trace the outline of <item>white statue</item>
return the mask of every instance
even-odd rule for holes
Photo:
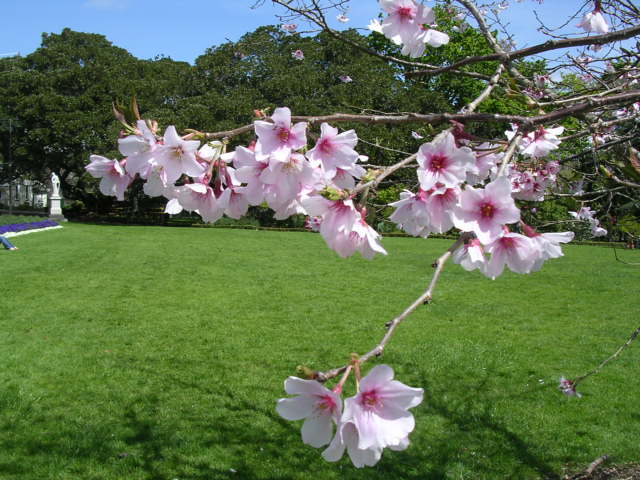
[[[53,172],[52,172],[50,177],[51,183],[51,196],[54,197],[59,197],[60,195],[60,181],[58,176]]]

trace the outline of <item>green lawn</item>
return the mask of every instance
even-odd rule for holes
[[[0,251],[0,320],[0,479],[300,479],[313,477],[327,479],[551,478],[582,467],[606,452],[619,464],[639,459],[640,345],[634,345],[600,374],[581,384],[582,399],[565,397],[556,390],[559,375],[579,376],[614,351],[638,325],[640,268],[616,262],[610,248],[566,246],[564,258],[548,262],[540,273],[529,276],[506,274],[493,281],[450,264],[446,268],[432,304],[420,309],[402,325],[383,358],[405,384],[425,387],[425,402],[414,410],[417,422],[408,451],[386,451],[377,467],[356,471],[346,458],[336,465],[323,462],[319,450],[301,444],[299,422],[286,422],[275,414],[275,401],[284,395],[283,381],[300,363],[324,370],[345,363],[351,351],[365,352],[381,338],[385,323],[421,293],[432,271],[430,265],[451,241],[392,238],[383,241],[390,255],[370,262],[357,257],[343,261],[325,247],[320,236],[311,234],[216,229],[100,226],[71,224],[62,229],[16,237],[17,252]],[[640,263],[640,251],[623,251],[625,259]]]

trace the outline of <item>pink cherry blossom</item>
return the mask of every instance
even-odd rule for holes
[[[279,220],[284,220],[288,218],[293,215],[306,215],[306,210],[302,206],[300,202],[303,197],[305,197],[305,193],[300,193],[297,197],[292,199],[287,203],[279,204],[274,210],[274,219]]]
[[[269,165],[268,161],[258,161],[255,154],[252,150],[239,145],[234,152],[221,155],[223,161],[228,162],[232,161],[236,168],[236,177],[238,181],[246,183],[245,189],[244,193],[250,205],[260,205],[264,199],[264,185],[261,180],[262,173]]]
[[[534,77],[534,83],[537,88],[541,90],[545,90],[547,87],[550,81],[550,76],[548,75],[541,75],[535,74]]]
[[[342,401],[339,395],[331,391],[315,380],[305,380],[295,377],[288,377],[284,384],[286,393],[298,396],[291,398],[285,398],[278,400],[276,410],[282,417],[288,420],[298,420],[305,419],[302,429],[302,438],[304,443],[317,448],[330,443],[333,430],[333,424],[338,423],[342,410]]]
[[[442,184],[438,183],[428,192],[429,196],[427,200],[427,208],[429,212],[430,219],[429,221],[431,230],[436,233],[444,233],[450,230],[454,225],[454,210],[457,204],[460,193],[460,189],[457,186],[453,187],[447,187]]]
[[[420,189],[417,195],[407,191],[400,192],[400,200],[389,204],[396,209],[391,215],[389,219],[395,223],[402,229],[411,235],[426,237],[433,231],[430,221],[430,215],[428,205],[429,192]]]
[[[597,225],[592,225],[591,233],[593,237],[599,237],[606,236],[609,232],[605,229],[596,224]]]
[[[180,213],[184,210],[183,209],[177,198],[173,198],[168,201],[165,207],[164,213],[170,214],[171,215],[175,215]]]
[[[291,53],[291,55],[292,57],[297,60],[304,60],[305,56],[303,51],[299,49],[296,50]]]
[[[560,164],[556,161],[548,161],[545,167],[548,175],[552,181],[556,181],[556,176],[560,171]]]
[[[418,151],[417,160],[419,165],[418,174],[420,185],[423,190],[429,190],[438,183],[448,187],[456,187],[465,180],[467,171],[475,167],[475,157],[472,151],[467,147],[458,148],[455,144],[455,139],[451,132],[446,131],[436,137],[432,142],[423,144]]]
[[[305,185],[313,184],[315,179],[314,171],[309,162],[302,154],[296,153],[292,153],[286,162],[270,162],[269,166],[263,170],[260,176],[260,181],[270,187],[265,192],[265,198],[270,207],[275,210],[279,210],[284,206],[294,201]]]
[[[354,163],[350,168],[336,168],[336,172],[334,176],[328,179],[328,181],[340,189],[353,189],[355,186],[355,180],[360,178],[367,172],[364,168]]]
[[[359,434],[354,422],[350,420],[348,421],[342,421],[338,426],[336,434],[328,447],[323,451],[322,455],[325,460],[331,462],[336,462],[340,460],[346,450],[353,464],[357,468],[361,468],[367,466],[373,466],[377,464],[381,457],[383,449],[374,447],[363,449],[359,448]]]
[[[384,20],[382,24],[382,33],[396,44],[399,45],[411,40],[419,32],[420,26],[418,16],[419,12],[419,8],[414,0],[380,0],[380,6],[388,15]]]
[[[178,135],[174,126],[168,126],[165,132],[164,139],[164,143],[158,146],[154,157],[158,165],[164,166],[166,174],[167,183],[174,183],[183,173],[195,178],[202,176],[206,168],[196,160],[196,152],[199,146],[199,141],[189,140],[184,140]]]
[[[354,130],[349,130],[338,134],[338,129],[333,127],[326,123],[321,123],[321,135],[313,149],[309,150],[306,155],[311,161],[314,167],[321,166],[328,177],[331,178],[335,176],[337,169],[348,170],[353,166],[358,159],[359,155],[354,149],[358,141],[358,137]]]
[[[291,113],[288,107],[276,108],[271,118],[273,123],[259,120],[254,122],[255,130],[258,137],[258,141],[256,145],[256,155],[259,160],[264,160],[269,157],[274,160],[283,162],[287,162],[292,150],[299,149],[306,145],[306,134],[307,122],[301,122],[291,126]]]
[[[218,141],[211,141],[206,143],[198,150],[197,155],[200,160],[210,163],[213,162],[219,158],[222,152],[223,148],[222,142]]]
[[[137,120],[137,133],[134,135],[129,135],[123,138],[118,139],[118,147],[121,154],[127,157],[127,171],[133,177],[137,172],[142,178],[146,178],[145,174],[153,161],[153,156],[157,145],[155,136],[148,127],[144,120]]]
[[[349,18],[345,15],[343,14],[341,14],[336,17],[338,21],[342,23],[346,23],[349,22]]]
[[[546,260],[563,256],[560,244],[572,241],[574,237],[574,232],[539,233],[533,228],[523,223],[523,231],[527,237],[531,238],[537,245],[539,252],[539,254],[531,271],[538,271]]]
[[[522,154],[535,158],[539,158],[547,156],[551,151],[556,150],[561,142],[558,136],[564,132],[564,127],[551,128],[547,129],[541,126],[535,131],[529,133],[522,138],[519,149]],[[510,141],[516,133],[515,130],[504,132]]]
[[[352,417],[360,435],[360,448],[367,448],[371,446],[378,446],[382,448],[400,443],[412,432],[415,425],[413,415],[408,410],[422,403],[424,392],[422,388],[412,388],[394,379],[393,369],[387,365],[377,365],[361,380],[359,393],[351,399],[352,409]]]
[[[181,206],[188,211],[196,211],[206,223],[213,223],[220,219],[228,205],[230,193],[228,189],[224,191],[220,197],[216,198],[213,189],[207,184],[198,182],[191,184],[187,184],[180,188],[178,199]]]
[[[349,83],[353,82],[353,80],[350,76],[346,75],[340,75],[338,78],[344,83]]]
[[[482,190],[467,186],[460,196],[459,207],[453,211],[455,226],[465,232],[474,232],[480,241],[486,245],[501,236],[503,225],[514,223],[520,220],[520,212],[511,196],[511,183],[506,177],[500,177],[490,183]]]
[[[120,201],[124,201],[124,193],[132,180],[123,167],[124,162],[119,162],[116,160],[111,160],[98,155],[91,155],[89,164],[85,166],[85,170],[90,173],[93,177],[102,179],[99,185],[100,192],[107,196],[115,196]]]
[[[470,271],[477,269],[484,273],[487,263],[487,259],[485,255],[483,246],[477,238],[473,238],[456,250],[453,255],[453,262],[462,266],[465,270]]]
[[[538,246],[529,238],[523,235],[506,231],[503,235],[492,242],[486,245],[487,252],[491,253],[491,257],[483,273],[488,277],[494,279],[502,274],[505,264],[508,266],[511,271],[518,273],[526,274],[531,272],[540,254]]]
[[[249,201],[245,191],[247,191],[246,187],[232,186],[229,189],[229,198],[227,207],[223,212],[229,217],[235,219],[239,219],[248,213]]]
[[[388,218],[411,235],[426,237],[432,232],[443,233],[451,229],[454,225],[453,211],[456,206],[460,192],[458,187],[449,188],[439,183],[427,191],[422,189],[415,195],[407,191],[400,193],[401,200],[388,204],[397,210]]]
[[[307,217],[305,220],[305,229],[315,232],[319,232],[321,223],[322,223],[322,218],[320,217]]]
[[[282,24],[281,26],[282,30],[292,33],[296,31],[298,27],[298,25],[296,24]]]
[[[546,172],[538,171],[533,172],[529,171],[520,171],[513,169],[510,173],[510,179],[512,183],[512,196],[517,199],[531,201],[540,201],[544,200],[544,195],[548,185],[550,176],[546,176]]]
[[[576,386],[574,381],[567,379],[563,376],[559,379],[559,388],[565,395],[570,396],[574,396],[580,399],[582,395],[576,391]]]
[[[380,235],[365,222],[365,212],[361,213],[356,210],[351,199],[334,201],[330,200],[318,195],[301,197],[300,203],[308,215],[321,218],[319,231],[328,246],[342,257],[348,257],[359,251],[364,258],[372,259],[376,253],[388,254],[380,244]]]
[[[595,211],[591,210],[589,206],[583,206],[576,212],[569,211],[569,214],[574,218],[581,220],[591,221],[595,220]]]
[[[380,6],[388,15],[384,20],[381,26],[382,33],[397,45],[403,45],[402,54],[418,57],[424,53],[425,43],[436,47],[448,43],[449,38],[446,34],[424,27],[435,23],[435,16],[431,8],[423,5],[419,5],[413,0],[380,0]]]
[[[414,36],[412,40],[404,43],[401,52],[403,54],[415,58],[421,57],[424,53],[426,45],[427,44],[433,47],[438,47],[445,45],[449,42],[449,35],[431,28],[427,28],[422,25],[418,34]],[[422,8],[429,8],[427,7],[421,7]]]
[[[153,197],[157,196],[164,195],[167,189],[173,187],[173,186],[167,183],[165,168],[159,165],[152,166],[150,164],[150,167],[142,178],[146,178],[147,181],[144,183],[143,190],[145,194]]]
[[[600,226],[600,221],[595,218],[595,211],[591,210],[588,206],[582,206],[578,212],[568,212],[572,217],[578,220],[582,220],[586,221],[590,224],[591,228],[591,233],[593,237],[607,236],[608,231]]]
[[[467,170],[466,181],[471,185],[480,183],[487,179],[492,169],[498,164],[499,164],[504,154],[495,152],[497,147],[498,146],[487,143],[483,143],[474,150],[475,158],[475,168]]]
[[[302,205],[308,215],[321,217],[320,233],[327,244],[331,247],[334,243],[339,235],[350,233],[354,224],[359,218],[359,214],[356,210],[351,199],[333,201],[325,198],[319,195],[312,195],[301,200]]]
[[[368,375],[361,380],[359,393],[345,401],[345,407],[336,436],[322,456],[329,461],[336,461],[341,458],[346,448],[352,461],[356,467],[371,466],[378,461],[384,448],[388,447],[398,450],[406,449],[409,443],[408,436],[413,430],[415,425],[414,417],[408,410],[422,403],[424,393],[422,388],[412,388],[394,379],[393,369],[386,365],[378,365],[371,370]]]
[[[342,257],[348,257],[352,255],[357,251],[365,258],[370,260],[374,257],[376,253],[387,255],[387,253],[380,243],[381,236],[372,228],[366,222],[362,214],[359,214],[350,231],[344,230],[335,236],[328,245]]]

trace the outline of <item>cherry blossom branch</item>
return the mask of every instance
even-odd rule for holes
[[[579,101],[585,100],[591,98],[598,97],[602,97],[624,90],[624,86],[621,86],[613,88],[607,90],[596,93],[592,93],[579,96],[571,98],[567,98],[546,102],[537,102],[541,107],[556,106]]]
[[[640,189],[640,184],[621,179],[608,169],[603,166],[601,167],[607,177],[619,184],[627,187],[636,188]]]
[[[359,358],[359,363],[364,363],[374,357],[378,357],[382,355],[387,345],[392,338],[399,325],[412,313],[420,306],[428,303],[432,300],[433,292],[443,270],[445,264],[454,252],[469,238],[469,234],[462,234],[454,243],[435,263],[435,270],[428,287],[424,293],[418,298],[398,316],[386,324],[387,330],[381,341],[371,350]],[[324,382],[341,374],[349,366],[345,365],[325,372],[316,372],[315,379],[320,382]]]
[[[500,64],[494,75],[491,78],[488,84],[478,97],[461,110],[460,113],[469,113],[474,112],[477,107],[485,100],[490,96],[492,92],[498,84],[503,73],[505,68],[503,64]]]
[[[472,15],[477,21],[482,34],[495,52],[502,59],[506,53],[494,37],[486,23],[483,16],[474,3],[467,0],[456,0],[470,11]],[[501,64],[506,65],[508,70],[517,81],[525,86],[530,86],[532,82],[526,78],[511,64],[511,60],[501,62]]]
[[[595,152],[613,147],[613,146],[618,145],[637,138],[637,134],[632,134],[601,145],[595,146],[589,150],[584,151],[566,158],[559,160],[562,164],[578,159],[589,153]]]
[[[603,367],[611,361],[619,356],[625,349],[629,347],[634,340],[640,335],[640,327],[638,327],[631,335],[627,341],[621,346],[613,354],[603,361],[594,369],[581,376],[576,378],[573,382],[574,388],[580,382],[602,370]]]
[[[560,140],[564,142],[585,136],[594,133],[596,133],[601,130],[613,126],[633,121],[640,118],[640,114],[635,116],[632,116],[605,122],[598,121],[590,125],[589,128],[564,137],[560,137]]]
[[[396,149],[388,147],[386,147],[377,143],[371,142],[366,140],[359,136],[358,141],[379,149],[396,153],[400,153],[400,154],[409,156],[411,153]]]
[[[604,34],[560,40],[552,40],[533,46],[510,52],[498,53],[468,57],[453,63],[450,65],[434,69],[420,70],[405,73],[408,78],[419,76],[431,76],[447,72],[471,64],[488,61],[499,61],[506,64],[514,60],[553,50],[589,45],[602,45],[616,41],[627,39],[640,34],[640,25]]]
[[[246,125],[230,130],[211,133],[204,133],[205,140],[211,140],[221,138],[229,138],[243,134],[253,130],[254,128],[254,123]]]
[[[413,123],[439,124],[454,121],[463,122],[501,122],[516,123],[525,128],[531,128],[537,125],[558,121],[567,117],[589,112],[610,105],[622,105],[631,104],[640,100],[640,89],[601,98],[592,98],[587,101],[548,113],[530,117],[518,115],[483,113],[431,113],[427,114],[413,113],[408,113],[400,115],[365,115],[338,113],[318,116],[291,116],[292,121],[313,124],[325,122],[348,122],[368,124],[382,124],[395,125]],[[253,123],[231,130],[202,134],[206,140],[235,136],[253,130]]]
[[[352,191],[348,192],[349,196],[354,196],[364,191],[367,191],[371,188],[376,188],[384,179],[400,169],[405,167],[411,163],[417,158],[417,154],[412,154],[412,155],[393,165],[384,169],[382,172],[378,173],[374,179],[358,184]]]
[[[640,266],[640,263],[636,262],[628,262],[619,258],[618,255],[616,245],[615,247],[615,243],[612,247],[614,252],[615,259],[619,262],[626,265],[635,266]],[[631,234],[625,232],[628,237],[633,241],[635,237]]]
[[[505,174],[506,168],[512,159],[515,153],[518,146],[524,135],[520,130],[511,140],[505,153],[501,161],[501,165],[497,175],[499,177]]]
[[[610,193],[619,191],[624,189],[624,187],[614,187],[616,188],[598,190],[596,191],[577,193],[561,193],[549,192],[549,195],[556,197],[577,197],[577,198],[590,196],[593,195],[598,195]],[[569,223],[569,221],[564,220],[559,222],[547,223],[543,226],[553,225],[551,224]]]

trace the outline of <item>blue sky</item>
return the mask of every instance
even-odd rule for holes
[[[126,49],[138,58],[150,58],[163,54],[177,60],[192,62],[210,46],[218,45],[229,39],[235,41],[244,33],[252,31],[260,25],[280,23],[275,15],[283,10],[272,6],[270,0],[265,0],[262,8],[250,9],[256,0],[9,0],[0,0],[0,55],[16,53],[27,55],[39,47],[42,32],[59,33],[65,26],[78,31],[103,34],[115,45]],[[536,8],[544,20],[554,24],[565,20],[583,4],[583,0],[548,0],[541,6],[532,0],[526,0],[521,3],[511,0],[512,5],[508,11],[507,19],[512,24],[519,46],[531,45],[545,39],[535,32],[537,24],[531,9]],[[344,25],[334,20],[335,28],[364,27],[379,11],[376,0],[352,0],[349,12],[350,22]]]

